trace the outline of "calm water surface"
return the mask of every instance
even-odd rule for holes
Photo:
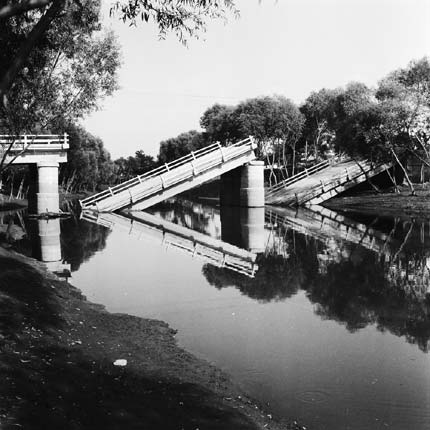
[[[249,394],[269,406],[278,415],[297,420],[311,429],[430,429],[430,366],[428,350],[430,335],[430,288],[429,279],[430,253],[429,220],[395,219],[387,217],[371,218],[358,214],[345,216],[329,211],[252,210],[222,209],[197,203],[172,201],[154,208],[151,215],[135,214],[133,221],[120,216],[108,215],[91,221],[68,219],[61,224],[61,253],[72,269],[71,282],[93,301],[104,304],[108,310],[164,320],[178,330],[177,338],[180,345],[229,372]]]

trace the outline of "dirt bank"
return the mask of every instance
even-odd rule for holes
[[[0,298],[2,305],[0,316],[0,341],[1,347],[0,370],[3,381],[0,390],[0,428],[48,429],[150,429],[302,429],[297,425],[278,421],[242,393],[223,372],[206,362],[198,359],[177,346],[174,336],[176,332],[164,322],[134,317],[129,315],[108,313],[102,306],[88,302],[78,290],[45,271],[39,262],[0,248]],[[115,360],[126,360],[126,366],[114,366]]]
[[[324,206],[337,211],[346,212],[356,212],[374,214],[379,215],[384,214],[394,216],[404,216],[423,217],[427,218],[430,214],[430,185],[425,186],[417,185],[416,190],[416,195],[412,196],[408,187],[402,187],[399,194],[392,190],[388,192],[380,193],[371,192],[353,196],[341,197],[334,198],[324,203]]]

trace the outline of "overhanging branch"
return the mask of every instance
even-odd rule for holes
[[[8,4],[0,8],[0,21],[16,15],[35,9],[43,8],[53,1],[51,0],[25,0],[17,2]]]

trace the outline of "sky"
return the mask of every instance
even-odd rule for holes
[[[113,159],[130,156],[140,149],[153,156],[157,155],[161,141],[192,129],[199,130],[199,119],[206,109],[216,103],[234,105],[245,99],[265,95],[281,94],[300,105],[312,91],[343,86],[351,81],[359,81],[374,87],[388,72],[407,65],[411,60],[430,55],[430,0],[235,0],[241,16],[237,19],[230,15],[228,22],[212,21],[208,23],[207,31],[184,47],[174,36],[159,40],[155,26],[141,22],[134,28],[108,15],[110,0],[104,0],[104,24],[115,31],[122,49],[123,64],[119,72],[120,90],[102,102],[100,109],[82,121],[87,130],[102,138]]]

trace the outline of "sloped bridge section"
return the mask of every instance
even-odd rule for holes
[[[265,198],[266,204],[285,206],[306,206],[317,205],[331,198],[348,189],[368,180],[378,174],[391,168],[393,164],[384,164],[376,165],[366,160],[356,161],[340,157],[324,161],[289,178],[272,187],[266,189],[266,194]]]
[[[142,210],[194,187],[256,159],[254,151],[256,147],[254,140],[250,137],[233,145],[226,147],[216,144],[208,146],[144,174],[80,201],[83,210],[92,210],[100,212],[110,212],[131,207],[135,210]]]
[[[164,247],[183,252],[193,258],[199,259],[219,267],[226,268],[253,278],[258,268],[256,262],[256,254],[225,242],[176,224],[170,222],[145,212],[136,212],[132,215],[125,216],[115,213],[97,213],[89,211],[82,214],[82,218],[90,222],[96,223],[112,230],[121,229],[139,240],[155,242]]]

